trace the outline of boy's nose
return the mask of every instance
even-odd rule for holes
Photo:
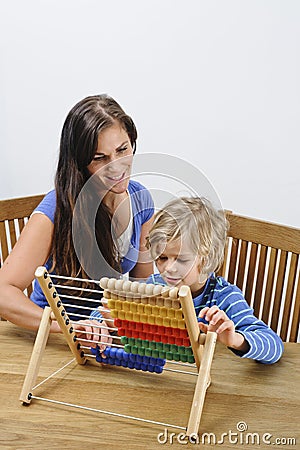
[[[169,260],[166,265],[166,266],[165,270],[169,272],[175,272],[176,270],[176,261]]]

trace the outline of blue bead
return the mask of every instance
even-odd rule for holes
[[[140,370],[141,368],[141,363],[137,361],[136,360],[134,367],[136,370]]]
[[[128,368],[133,369],[135,368],[135,362],[130,360],[128,362]]]
[[[165,359],[159,358],[158,358],[156,362],[157,365],[160,366],[164,366],[166,361]]]
[[[120,348],[116,349],[115,356],[115,357],[120,360],[123,359],[123,355],[124,353],[123,349]]]
[[[100,354],[99,353],[99,348],[97,347],[95,348],[90,348],[90,350],[91,354],[96,355]]]
[[[105,356],[109,357],[110,355],[110,350],[111,348],[110,347],[106,347],[103,353],[104,353]]]
[[[103,359],[99,353],[96,357],[96,361],[100,363],[101,363]]]
[[[131,353],[130,352],[129,357],[130,361],[135,362],[136,360],[136,355]]]
[[[113,347],[111,347],[110,350],[110,355],[112,358],[116,358],[117,348]]]

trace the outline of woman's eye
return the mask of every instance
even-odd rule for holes
[[[93,161],[102,161],[106,158],[105,157],[104,155],[96,155],[98,156],[94,156]]]
[[[119,151],[121,153],[126,151],[127,150],[127,146],[125,146],[123,147],[118,149],[118,153]]]
[[[167,259],[167,257],[163,256],[159,256],[157,259],[157,260],[162,261],[166,261]]]

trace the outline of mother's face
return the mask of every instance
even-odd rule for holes
[[[132,164],[133,150],[128,134],[120,124],[116,123],[110,127],[105,129],[99,133],[97,150],[92,161],[87,167],[88,171],[92,175],[97,172],[97,176],[104,188],[113,193],[122,193],[127,190],[131,171]]]

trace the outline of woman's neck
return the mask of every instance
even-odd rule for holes
[[[115,236],[117,237],[121,236],[128,226],[131,218],[130,207],[130,198],[126,190],[123,194],[113,194],[109,193],[104,197],[103,201],[109,210],[111,214],[112,218],[112,226],[114,230]]]
[[[103,201],[103,202],[112,214],[117,210],[120,205],[126,203],[125,201],[128,197],[128,195],[127,191],[124,192],[120,194],[117,194],[109,192],[104,196]]]

